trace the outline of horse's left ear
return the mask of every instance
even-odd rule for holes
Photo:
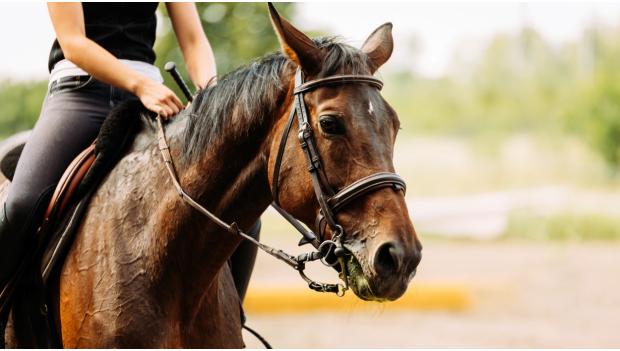
[[[322,60],[320,49],[315,44],[312,40],[279,15],[272,3],[268,3],[268,6],[272,24],[278,36],[283,52],[293,61],[300,66],[304,73],[309,74],[317,73],[320,69]]]
[[[370,60],[372,74],[389,59],[393,50],[392,23],[388,22],[377,28],[367,39],[361,48],[362,52],[366,53]]]

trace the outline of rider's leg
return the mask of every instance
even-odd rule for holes
[[[245,240],[243,240],[231,257],[231,269],[236,288],[242,302],[245,296],[257,254],[257,246]],[[247,233],[258,240],[260,236],[261,223],[260,218]]]
[[[40,116],[19,160],[13,181],[8,190],[8,196],[3,208],[0,225],[0,256],[2,260],[0,267],[0,286],[4,286],[13,275],[27,249],[28,244],[41,219],[49,195],[71,161],[95,139],[100,127],[111,108],[109,86],[93,81],[76,89],[52,89],[43,105]]]

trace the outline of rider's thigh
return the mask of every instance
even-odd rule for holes
[[[11,221],[23,221],[28,219],[28,215],[35,212],[35,206],[45,191],[56,184],[72,160],[94,141],[103,122],[111,108],[109,93],[109,86],[98,82],[91,82],[76,89],[61,91],[53,91],[47,95],[38,120],[19,160],[13,181],[10,187],[6,203],[8,215]]]

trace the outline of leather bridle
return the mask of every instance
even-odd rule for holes
[[[390,187],[397,191],[405,192],[406,184],[400,176],[391,172],[378,172],[362,178],[350,184],[336,192],[329,183],[319,153],[304,100],[304,94],[320,87],[347,84],[368,84],[380,90],[384,86],[381,81],[369,75],[337,75],[305,82],[301,70],[297,69],[295,76],[294,102],[280,141],[273,172],[272,187],[273,207],[304,236],[300,244],[311,243],[318,251],[294,256],[261,243],[242,231],[235,222],[228,224],[199,204],[183,190],[178,180],[163,128],[161,117],[157,117],[159,148],[176,190],[181,199],[229,232],[236,234],[253,243],[267,253],[283,261],[296,269],[313,290],[324,292],[332,292],[342,296],[348,288],[348,278],[344,259],[346,251],[342,244],[344,228],[336,222],[336,213],[359,197],[384,188]],[[296,117],[298,124],[298,139],[306,159],[307,167],[310,173],[315,194],[320,207],[315,223],[316,233],[308,229],[279,205],[279,184],[280,172],[287,141]],[[304,272],[306,262],[320,260],[325,264],[338,270],[345,285],[319,283],[307,277]],[[325,230],[328,225],[333,233],[328,240],[325,236]]]
[[[279,185],[280,171],[286,144],[296,116],[298,125],[298,139],[306,160],[308,170],[311,176],[316,198],[320,207],[315,223],[315,230],[318,235],[310,231],[300,230],[305,242],[309,242],[325,255],[322,261],[330,266],[334,266],[343,252],[341,240],[345,230],[336,221],[336,213],[352,201],[366,194],[388,187],[405,192],[406,184],[400,176],[391,172],[378,172],[362,178],[335,192],[328,180],[319,154],[304,98],[304,94],[320,87],[348,84],[367,84],[381,90],[384,84],[377,78],[367,75],[337,75],[304,82],[302,71],[298,68],[295,75],[294,102],[280,141],[273,172],[272,187],[273,207],[298,229],[303,226],[291,215],[281,208],[279,204]],[[333,233],[330,240],[326,240],[325,230],[328,225]],[[340,270],[346,275],[345,268],[341,261]]]

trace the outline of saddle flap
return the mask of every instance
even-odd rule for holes
[[[63,212],[72,196],[75,191],[95,160],[95,142],[77,156],[71,163],[61,178],[54,192],[46,211],[43,226],[49,225],[54,219],[55,215]]]

